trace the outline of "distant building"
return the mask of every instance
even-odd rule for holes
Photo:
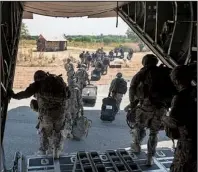
[[[42,35],[41,34],[37,40],[37,51],[62,51],[67,50],[67,40],[62,37],[45,37]]]

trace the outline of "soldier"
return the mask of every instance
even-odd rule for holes
[[[77,83],[79,86],[82,93],[82,89],[85,87],[86,87],[88,81],[88,84],[90,84],[89,76],[86,70],[86,65],[84,64],[82,64],[80,68],[76,71],[75,75],[76,81],[77,79]]]
[[[109,56],[111,60],[114,60],[114,53],[112,49],[109,53]]]
[[[167,136],[172,139],[176,139],[178,140],[173,162],[170,168],[170,172],[197,172],[197,89],[191,85],[193,74],[188,67],[189,66],[176,66],[171,73],[171,79],[178,91],[178,95],[175,95],[172,101],[172,107],[169,116],[164,116],[163,119]]]
[[[71,59],[69,58],[68,57],[67,62],[64,66],[67,72],[67,78],[68,86],[70,86],[70,84],[73,78],[75,73],[73,64],[71,63]]]
[[[146,134],[145,128],[148,128],[150,131],[149,138],[147,144],[148,153],[147,154],[147,160],[146,164],[150,166],[153,164],[153,157],[156,151],[157,143],[157,135],[162,126],[162,122],[161,120],[162,116],[166,114],[167,110],[167,106],[164,97],[159,94],[161,90],[159,85],[155,86],[159,82],[160,84],[160,72],[157,67],[158,59],[152,54],[148,54],[143,57],[142,61],[143,67],[132,79],[129,91],[129,96],[131,108],[136,108],[135,113],[136,115],[134,128],[131,130],[132,138],[132,143],[131,147],[134,152],[141,152],[141,143]]]
[[[116,99],[117,104],[118,108],[118,112],[120,110],[120,106],[123,96],[127,91],[127,83],[122,77],[122,73],[118,72],[120,73],[117,73],[116,78],[112,80],[109,90],[109,95],[113,94],[112,95],[112,97]]]
[[[80,90],[80,86],[77,84],[76,79],[73,79],[70,91],[71,91],[71,96],[69,100],[70,107],[70,111],[73,123],[79,116],[80,112],[84,111],[83,110],[83,105],[81,92]]]
[[[121,57],[124,57],[124,51],[122,46],[121,45],[120,50]]]
[[[128,60],[132,60],[131,59],[133,55],[133,49],[129,49],[129,51],[127,57]]]
[[[91,62],[91,66],[94,67],[95,65],[96,60],[97,58],[96,53],[92,53],[92,55],[91,60],[92,58]]]
[[[92,56],[90,54],[88,50],[85,55],[85,62],[87,66],[87,70],[89,70],[90,64],[92,60]]]
[[[79,56],[79,57],[81,60],[81,64],[85,63],[84,62],[85,55],[85,51],[83,51]]]
[[[106,58],[105,56],[102,62],[103,62],[103,72],[104,70],[107,74],[107,69],[109,65],[110,67],[110,62],[109,57],[106,56]]]
[[[24,91],[22,91],[16,94],[13,91],[10,93],[12,98],[20,100],[21,99],[28,98],[36,94],[38,105],[38,110],[40,122],[39,128],[40,132],[40,143],[39,154],[46,154],[49,149],[50,140],[49,139],[53,136],[53,154],[54,158],[59,158],[60,153],[63,149],[64,143],[64,136],[65,114],[65,107],[67,99],[70,97],[70,92],[66,84],[60,76],[53,75],[40,70],[36,72],[34,76],[35,82],[29,85],[29,87]],[[39,80],[36,78],[41,78],[42,76],[43,80]]]
[[[99,61],[96,61],[95,69],[100,72],[102,71],[102,69],[103,65],[101,60],[97,60]]]

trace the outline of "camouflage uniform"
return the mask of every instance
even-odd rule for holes
[[[75,81],[73,80],[71,87],[71,96],[69,100],[70,104],[70,111],[73,122],[78,116],[80,111],[83,110],[83,106],[81,92],[79,87]]]
[[[119,73],[117,75],[118,78],[113,79],[110,86],[109,90],[109,94],[113,93],[112,94],[112,97],[116,99],[118,110],[119,111],[120,110],[120,106],[123,96],[124,95],[113,91],[116,84],[117,79],[122,77],[122,75],[123,74]]]
[[[158,139],[157,136],[158,133],[161,128],[162,124],[161,119],[162,121],[162,116],[166,114],[167,112],[166,108],[163,107],[159,108],[151,104],[151,102],[147,99],[145,99],[141,105],[137,106],[136,113],[136,123],[134,129],[132,129],[131,134],[133,135],[132,140],[132,149],[134,145],[136,148],[138,145],[138,152],[140,151],[141,147],[141,143],[146,135],[146,133],[145,128],[149,128],[150,134],[149,133],[149,138],[147,143],[148,155],[149,157],[153,157],[155,155],[157,144]]]
[[[163,116],[163,120],[166,130],[167,135],[173,139],[177,139],[178,140],[173,162],[170,168],[170,172],[193,172],[197,171],[197,100],[196,102],[197,94],[197,89],[192,87],[190,83],[193,76],[191,72],[189,72],[186,66],[179,66],[172,70],[171,78],[177,88],[179,92],[172,101],[172,107],[169,116]],[[178,133],[176,134],[173,133]]]
[[[89,52],[86,52],[85,57],[85,63],[87,67],[87,70],[89,70],[92,58]]]
[[[104,57],[103,62],[103,70],[107,72],[107,69],[110,64],[110,61],[108,57]]]
[[[57,89],[57,85],[55,86],[52,84],[55,80],[50,77],[50,79],[46,74],[46,78],[42,80],[38,81],[38,80],[31,84],[30,85],[25,91],[20,92],[16,94],[12,93],[12,97],[16,99],[22,99],[30,97],[36,94],[36,96],[38,104],[38,109],[40,124],[39,122],[40,146],[40,153],[44,154],[51,148],[50,143],[51,139],[52,141],[53,149],[53,153],[55,158],[59,158],[59,153],[63,150],[64,140],[64,131],[66,103],[66,99],[68,99],[70,95],[68,94],[69,92],[68,87],[66,87],[66,85],[62,79],[61,82],[63,83],[58,82],[58,85],[59,89]],[[53,85],[50,88],[49,85]],[[49,89],[47,92],[46,89],[48,88]],[[48,92],[51,90],[52,92]],[[52,93],[54,91],[56,92]]]
[[[84,51],[79,55],[81,56],[79,56],[81,60],[81,64],[85,63],[85,52]]]
[[[65,64],[65,69],[67,72],[67,80],[69,87],[71,83],[75,73],[73,64],[70,62],[70,61],[69,59],[68,63]]]
[[[136,110],[136,114],[135,121],[136,121],[134,127],[131,131],[132,137],[132,144],[131,146],[134,152],[140,152],[141,150],[141,143],[146,135],[146,129],[147,127],[150,131],[149,138],[147,144],[147,148],[148,152],[147,157],[147,165],[152,165],[153,161],[152,157],[154,156],[156,149],[158,140],[157,135],[162,125],[162,116],[166,114],[167,113],[167,109],[163,106],[163,104],[158,105],[150,101],[151,100],[144,95],[144,90],[138,90],[138,87],[140,83],[143,79],[146,73],[153,68],[157,68],[156,65],[158,61],[153,55],[147,55],[143,58],[142,63],[144,66],[133,78],[130,85],[129,94],[130,103],[132,104],[136,101],[138,100],[137,104],[136,102],[136,107],[132,107],[137,109]]]
[[[82,91],[82,90],[85,86],[86,88],[87,83],[85,82],[88,82],[88,85],[90,83],[89,78],[89,76],[86,70],[85,71],[86,66],[84,65],[85,66],[81,66],[81,68],[79,68],[75,74],[75,78],[77,79],[77,84],[79,85],[81,93]]]

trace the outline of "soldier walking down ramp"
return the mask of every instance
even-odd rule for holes
[[[70,60],[68,57],[67,62],[64,66],[67,73],[67,78],[68,86],[70,86],[70,84],[72,81],[75,73],[73,64],[71,62],[71,58]]]
[[[64,143],[64,132],[65,118],[66,102],[70,96],[70,92],[66,84],[63,80],[61,76],[53,75],[40,70],[35,73],[34,77],[36,81],[28,86],[25,91],[14,94],[13,90],[10,94],[12,98],[20,100],[21,99],[28,98],[36,94],[36,96],[38,103],[38,110],[40,122],[39,128],[40,132],[40,144],[39,153],[45,155],[49,149],[50,142],[49,138],[53,137],[53,154],[54,158],[59,158],[60,154],[63,149]],[[43,76],[43,80],[37,80],[37,78],[41,78],[39,77]]]
[[[147,154],[147,160],[146,164],[150,166],[154,163],[152,158],[155,154],[158,140],[157,135],[162,126],[162,120],[161,122],[162,117],[167,113],[168,105],[166,101],[169,97],[170,96],[174,96],[167,93],[171,90],[164,90],[163,83],[165,86],[165,81],[160,70],[164,69],[157,67],[158,60],[155,56],[151,54],[147,54],[147,55],[143,57],[142,61],[143,67],[133,78],[131,82],[129,93],[130,104],[132,108],[136,108],[135,113],[135,123],[134,127],[131,131],[132,137],[132,143],[131,147],[134,152],[141,152],[141,143],[146,135],[145,127],[150,130],[149,137],[147,144],[148,153]],[[169,85],[170,82],[173,88],[174,87],[171,81],[167,81]],[[168,75],[166,77],[165,73],[164,76],[170,80]],[[165,94],[166,93],[168,94],[168,98]]]
[[[109,90],[109,94],[113,96],[112,97],[116,99],[117,104],[118,108],[118,112],[120,110],[120,106],[123,96],[127,91],[127,83],[122,77],[122,73],[118,72],[120,73],[117,73],[116,78],[112,80]]]
[[[83,109],[82,94],[81,96],[80,86],[76,83],[76,79],[74,78],[72,81],[71,88],[70,86],[71,95],[69,101],[70,107],[70,111],[72,119],[72,121],[76,121],[74,120],[79,117],[79,114]]]
[[[171,79],[178,91],[178,94],[173,97],[171,110],[168,116],[164,116],[163,119],[164,124],[166,133],[169,138],[178,140],[177,145],[174,156],[173,162],[170,168],[170,172],[197,172],[197,88],[192,86],[191,83],[193,75],[192,71],[190,71],[189,66],[176,66],[171,73]]]
[[[88,84],[90,84],[89,76],[86,70],[86,66],[87,65],[83,64],[79,66],[81,67],[76,71],[75,76],[75,77],[77,81],[76,81],[80,88],[81,93],[83,91],[81,90],[85,87],[86,87],[88,81]]]

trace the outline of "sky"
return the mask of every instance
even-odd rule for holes
[[[126,32],[128,27],[126,23],[120,18],[118,18],[118,26],[116,29],[116,17],[106,18],[88,18],[84,17],[78,18],[60,18],[50,17],[39,15],[34,14],[32,19],[23,19],[24,24],[25,23],[28,28],[30,35],[38,35],[42,34],[48,36],[60,36],[64,34],[69,35],[99,35],[101,34],[106,35],[110,34],[115,35],[125,35]]]

